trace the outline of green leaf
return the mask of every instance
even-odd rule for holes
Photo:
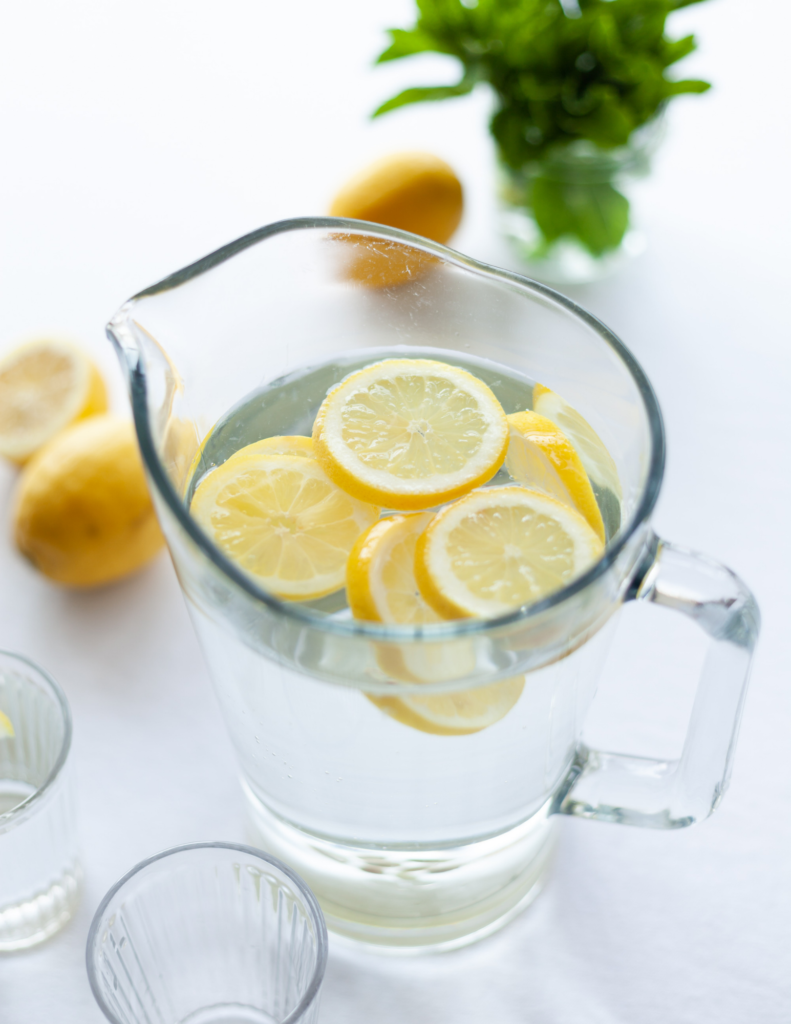
[[[627,143],[632,132],[653,118],[667,101],[680,94],[705,92],[709,83],[695,80],[673,81],[665,77],[666,69],[696,49],[693,36],[674,39],[665,33],[666,19],[676,10],[702,0],[577,0],[580,16],[568,17],[560,0],[416,0],[417,18],[412,28],[390,30],[390,45],[379,57],[380,63],[431,51],[456,56],[465,71],[459,85],[408,89],[380,106],[374,117],[410,103],[448,99],[468,93],[477,81],[489,82],[497,103],[490,127],[505,162],[514,169],[543,158],[551,147],[583,138],[607,149]]]
[[[666,82],[666,91],[668,96],[678,95],[687,93],[698,94],[708,91],[711,87],[711,83],[701,80],[684,80],[680,81]]]
[[[609,183],[572,184],[541,177],[534,180],[531,192],[531,204],[534,217],[545,239],[549,244],[566,235],[579,240],[595,257],[619,246],[628,227],[629,201]]]
[[[380,63],[413,55],[438,50],[438,43],[433,36],[418,29],[407,31],[399,29],[391,29],[387,31],[391,38],[391,45],[379,55],[375,63]]]
[[[471,76],[467,76],[455,86],[438,86],[418,87],[405,90],[381,105],[373,112],[372,117],[376,117],[409,104],[426,101],[435,101],[458,97],[470,93],[475,86],[475,79]]]

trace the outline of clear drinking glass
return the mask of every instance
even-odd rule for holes
[[[57,932],[72,916],[78,900],[81,875],[78,856],[74,809],[68,761],[72,733],[69,706],[61,689],[46,673],[22,656],[0,651],[0,806],[0,951],[18,950],[37,944]]]
[[[664,440],[661,416],[650,384],[626,347],[598,320],[553,290],[396,229],[323,217],[277,223],[240,239],[131,299],[107,326],[128,379],[138,438],[157,510],[237,754],[256,843],[291,864],[315,891],[333,932],[394,950],[449,949],[496,929],[532,900],[541,887],[553,844],[553,816],[562,813],[657,828],[675,829],[705,818],[717,806],[725,789],[759,617],[745,585],[721,565],[658,540],[649,525],[663,473]],[[609,537],[605,554],[587,573],[545,599],[492,620],[461,620],[420,627],[383,625],[351,619],[342,593],[308,604],[279,602],[221,553],[188,512],[191,491],[200,475],[251,441],[275,434],[307,434],[327,389],[352,370],[391,355],[429,356],[467,368],[491,387],[508,413],[533,406],[535,381],[555,391],[594,428],[615,462],[609,483],[593,480]],[[619,607],[633,599],[665,605],[693,618],[712,639],[682,757],[672,762],[585,749],[580,738]],[[441,735],[401,721],[387,709],[470,690],[485,702],[505,680],[514,705],[488,727],[467,735]]]
[[[166,851],[137,865],[107,893],[96,913],[88,937],[86,956],[88,976],[95,998],[107,1018],[115,1024],[314,1024],[327,957],[327,933],[319,905],[310,890],[288,867],[258,850],[229,843],[198,843]]]

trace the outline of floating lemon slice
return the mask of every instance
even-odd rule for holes
[[[212,472],[199,484],[191,503],[191,513],[223,552],[273,594],[284,600],[311,600],[333,592],[344,586],[347,557],[360,534],[379,518],[379,509],[349,496],[332,483],[314,459],[291,455],[246,454],[242,450]]]
[[[387,359],[352,374],[329,393],[318,413],[312,432],[316,455],[330,478],[348,493],[361,500],[403,510],[424,509],[449,501],[490,480],[502,463],[508,445],[508,424],[501,406],[489,388],[468,372],[440,361],[417,359]]]
[[[347,596],[354,617],[387,623],[421,625],[442,621],[419,593],[413,569],[415,548],[418,538],[433,518],[433,512],[391,517],[379,521],[361,536],[351,553],[347,569]],[[524,676],[473,689],[428,695],[416,693],[395,697],[366,695],[376,706],[401,723],[417,730],[437,735],[464,735],[480,731],[501,720],[520,698],[524,684]],[[434,644],[408,645],[380,644],[377,653],[381,667],[399,680],[420,683],[441,681],[463,675],[475,668],[474,652],[468,638],[458,638]]]
[[[601,439],[586,420],[557,394],[541,384],[535,384],[533,392],[533,407],[535,412],[549,419],[561,429],[573,446],[582,464],[593,483],[599,487],[609,489],[620,502],[622,490],[616,465],[612,457]]]
[[[280,456],[284,455],[310,458],[314,456],[314,447],[311,437],[296,435],[283,435],[268,437],[252,443],[234,453],[233,458],[250,454],[259,454]]]
[[[0,739],[7,738],[14,738],[15,732],[13,725],[7,715],[0,711]]]
[[[24,463],[41,447],[66,427],[77,420],[107,410],[107,400],[105,387],[99,372],[87,356],[78,347],[61,340],[44,339],[29,342],[4,355],[0,361],[0,454],[19,464]]]
[[[397,698],[368,696],[370,700],[392,717],[403,724],[424,732],[440,735],[465,735],[481,731],[502,720],[516,704],[524,689],[524,677],[520,676],[473,689],[430,695],[413,695]]]
[[[415,576],[426,601],[443,617],[493,617],[540,599],[571,582],[598,558],[604,546],[582,515],[569,506],[546,495],[517,485],[478,490],[439,512],[416,544]]]
[[[507,416],[511,434],[505,465],[512,477],[519,483],[527,487],[544,491],[578,509],[603,543],[605,539],[604,523],[590,482],[577,452],[562,431],[550,420],[532,411],[524,411]]]
[[[416,582],[413,569],[415,546],[418,538],[433,517],[433,513],[417,513],[409,515],[396,515],[378,521],[359,538],[349,556],[346,574],[347,599],[354,618],[387,623],[417,625],[443,621],[423,599]]]

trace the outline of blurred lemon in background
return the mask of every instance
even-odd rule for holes
[[[0,454],[19,464],[24,464],[33,454],[65,428],[76,421],[107,410],[107,397],[104,383],[96,367],[81,349],[69,342],[57,339],[40,339],[25,343],[0,357]]]
[[[110,415],[98,415],[71,426],[48,444],[25,467],[18,483],[13,514],[14,536],[17,547],[43,574],[60,583],[80,587],[107,583],[139,569],[162,548],[163,540],[149,495],[132,423]]]
[[[331,205],[330,212],[332,216],[365,220],[406,230],[445,244],[459,225],[463,210],[462,186],[452,168],[440,158],[426,152],[403,152],[384,157],[360,171],[339,190]]]

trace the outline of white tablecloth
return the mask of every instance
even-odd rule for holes
[[[659,533],[725,560],[754,587],[765,620],[729,794],[714,818],[687,831],[664,833],[566,819],[550,888],[530,912],[491,939],[457,953],[417,960],[393,960],[332,947],[323,1000],[323,1024],[462,1024],[492,1020],[508,1024],[786,1024],[791,1017],[791,785],[786,764],[791,721],[789,674],[789,403],[787,63],[788,13],[784,0],[724,1],[679,13],[677,34],[696,29],[703,45],[682,72],[712,77],[718,87],[705,97],[679,100],[670,112],[668,137],[646,191],[650,250],[612,281],[569,291],[621,334],[651,376],[664,410],[669,440],[668,469],[655,521]],[[29,333],[55,329],[76,336],[97,355],[122,410],[126,399],[102,325],[127,296],[238,235],[274,219],[324,211],[335,187],[362,163],[389,150],[427,147],[448,159],[464,180],[468,210],[454,246],[489,262],[515,265],[493,229],[492,151],[485,129],[489,101],[484,91],[447,105],[409,109],[371,124],[366,114],[403,85],[448,80],[453,67],[433,56],[372,70],[384,26],[409,23],[410,0],[348,0],[286,4],[266,0],[123,2],[116,0],[31,0],[0,11],[0,181],[0,348]],[[86,885],[79,914],[58,937],[37,950],[0,958],[1,1024],[85,1024],[102,1019],[87,986],[82,952],[90,919],[104,891],[136,861],[166,847],[198,839],[245,839],[234,760],[169,561],[164,555],[137,577],[100,591],[74,594],[52,586],[14,554],[6,530],[0,543],[0,647],[23,652],[57,676],[71,701]],[[626,611],[588,733],[597,745],[656,755],[677,750],[688,713],[701,644],[687,624],[649,608]],[[6,519],[15,472],[0,467],[0,500]]]

